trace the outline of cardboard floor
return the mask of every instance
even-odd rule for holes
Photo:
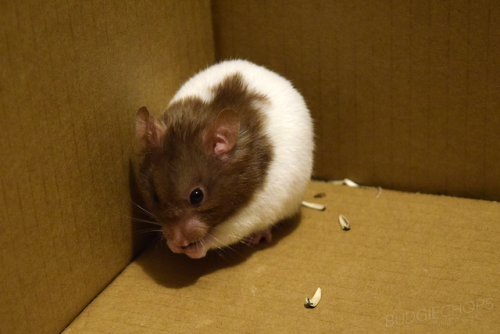
[[[238,245],[224,252],[212,253],[200,261],[172,253],[159,242],[154,243],[121,273],[81,314],[66,330],[64,334],[79,333],[284,333],[305,332],[316,333],[339,332],[449,332],[492,333],[500,327],[500,203],[398,192],[373,188],[351,188],[330,183],[312,182],[307,193],[306,200],[327,204],[324,212],[303,208],[300,217],[276,228],[272,244],[253,247]],[[305,308],[305,297],[311,297],[319,286],[322,290],[322,298],[316,309]],[[348,218],[352,226],[351,231],[343,231],[338,222],[339,213]],[[324,198],[312,198],[316,193],[326,193]]]

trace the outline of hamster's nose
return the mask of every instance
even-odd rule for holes
[[[170,249],[175,253],[183,253],[185,248],[187,248],[190,244],[190,243],[185,237],[181,236],[177,236],[171,239],[167,239],[167,244]]]
[[[176,253],[186,253],[184,254],[192,253],[192,249],[196,248],[197,249],[206,248],[197,243],[203,239],[207,233],[208,227],[195,218],[191,218],[176,225],[168,227],[164,227],[163,231],[167,240],[167,244],[172,251]],[[192,246],[198,246],[196,247],[190,247]]]

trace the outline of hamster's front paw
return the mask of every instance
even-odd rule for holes
[[[262,239],[264,238],[267,243],[271,243],[272,239],[271,228],[268,228],[268,229],[260,231],[251,235],[247,237],[243,240],[243,243],[247,245],[255,245],[259,244]]]

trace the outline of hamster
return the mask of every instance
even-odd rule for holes
[[[138,172],[138,186],[148,209],[161,226],[169,248],[176,253],[183,253],[192,258],[203,258],[208,250],[222,248],[242,241],[249,244],[258,244],[262,238],[271,243],[271,226],[297,213],[312,172],[314,141],[312,118],[303,98],[288,80],[265,68],[244,60],[231,60],[216,64],[200,72],[186,82],[174,96],[163,114],[156,120],[145,107],[139,109],[136,119],[136,134],[142,150],[142,158]]]

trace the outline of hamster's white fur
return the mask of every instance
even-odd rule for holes
[[[252,234],[269,228],[278,222],[297,213],[299,209],[305,189],[310,179],[313,162],[313,126],[309,111],[302,97],[289,81],[277,74],[263,67],[244,60],[232,60],[222,62],[210,67],[196,75],[186,82],[175,95],[171,103],[194,95],[209,103],[213,98],[212,88],[220,83],[228,76],[236,73],[240,73],[249,90],[265,95],[270,102],[258,109],[268,117],[264,128],[274,148],[274,153],[263,188],[256,193],[251,202],[226,221],[216,226],[211,232],[212,237],[206,248],[219,248],[235,243]]]

